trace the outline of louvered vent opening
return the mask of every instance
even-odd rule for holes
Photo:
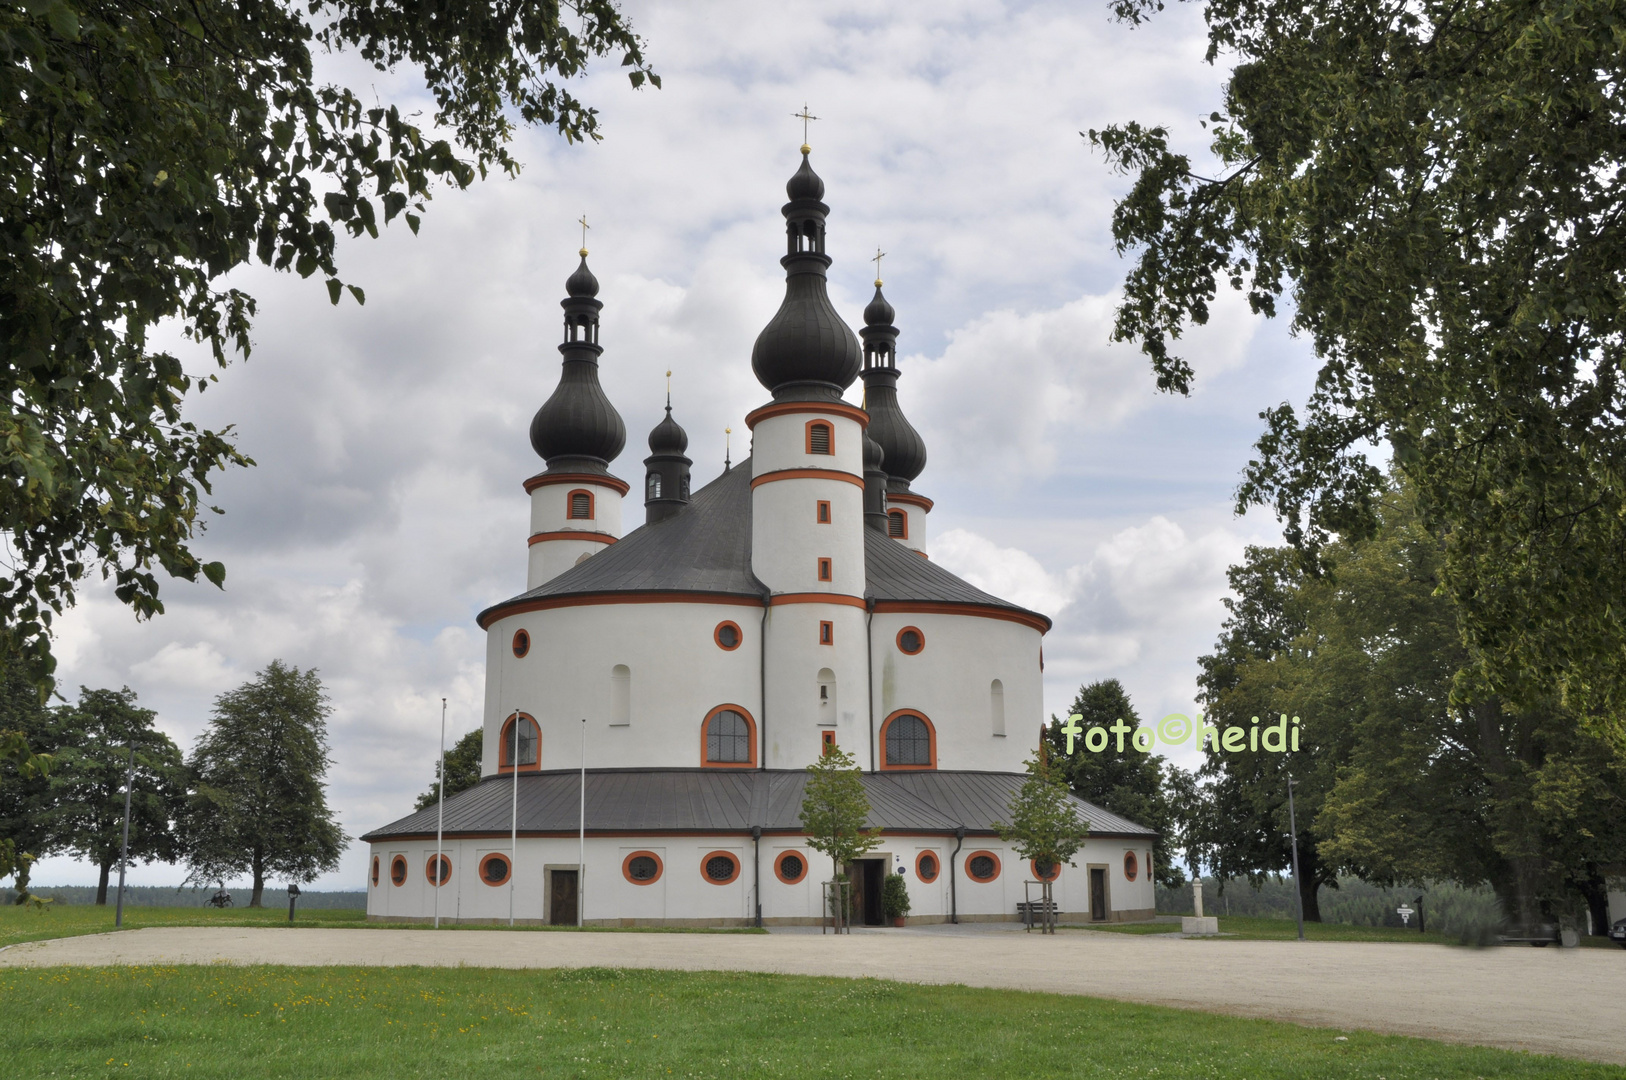
[[[817,424],[811,427],[809,433],[809,453],[817,455],[831,455],[831,430],[827,425]]]
[[[576,492],[571,495],[569,516],[573,519],[587,519],[591,517],[591,495],[585,492]]]

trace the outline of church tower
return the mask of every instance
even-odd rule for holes
[[[885,509],[888,535],[899,543],[924,555],[926,551],[926,518],[933,501],[911,491],[910,484],[924,469],[927,458],[925,442],[900,410],[896,390],[899,373],[896,361],[896,343],[899,332],[894,324],[895,310],[883,296],[880,277],[875,280],[875,295],[864,311],[862,379],[865,385],[865,406],[870,418],[869,433],[881,447],[887,492]]]
[[[746,417],[752,432],[752,571],[771,593],[764,639],[768,672],[762,758],[766,768],[803,768],[832,742],[851,753],[866,768],[873,767],[867,703],[864,435],[868,414],[842,400],[842,393],[856,380],[862,362],[858,338],[833,307],[827,294],[824,185],[809,163],[810,148],[803,145],[801,166],[786,186],[786,292],[780,308],[757,338],[752,355],[753,371],[774,399]]]
[[[599,315],[603,303],[595,298],[600,285],[587,266],[584,246],[579,267],[566,281],[567,298],[560,303],[564,311],[564,339],[558,347],[562,357],[560,384],[535,415],[529,428],[532,447],[546,461],[546,470],[524,482],[532,501],[528,588],[537,587],[618,540],[622,533],[622,500],[630,486],[608,472],[608,466],[625,447],[625,425],[599,383]]]
[[[643,461],[646,467],[645,490],[646,524],[652,524],[671,516],[688,505],[690,497],[690,470],[693,462],[686,456],[687,436],[683,428],[673,420],[669,390],[665,416],[649,434],[648,444],[652,454]]]

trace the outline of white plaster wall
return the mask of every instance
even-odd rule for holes
[[[862,479],[862,428],[858,421],[842,414],[813,412],[794,412],[769,417],[759,421],[752,430],[752,455],[753,477],[772,471],[790,468],[822,468],[848,472]],[[806,452],[806,425],[816,419],[823,419],[832,424],[832,455],[811,455]]]
[[[1041,675],[1038,658],[1041,636],[1037,629],[1005,620],[963,615],[880,612],[873,616],[875,724],[900,709],[917,709],[929,719],[936,731],[938,769],[1019,772],[1037,744],[1039,727],[1044,722]],[[1005,736],[994,735],[990,715],[990,687],[995,678],[1003,683]],[[897,633],[907,625],[921,629],[926,643],[923,651],[912,657],[896,647]]]
[[[482,775],[497,772],[497,743],[503,722],[517,709],[536,718],[542,733],[541,769],[577,768],[581,763],[581,719],[588,719],[588,767],[695,767],[701,765],[701,726],[708,711],[721,704],[738,704],[760,722],[759,682],[761,607],[710,603],[592,605],[516,614],[497,620],[488,629],[487,676]],[[612,671],[618,664],[630,668],[631,725],[611,727]],[[730,652],[717,647],[713,636],[716,625],[727,619],[740,625],[742,644]],[[515,659],[510,648],[513,633],[523,626],[532,637],[528,656]]]
[[[863,490],[852,484],[829,478],[792,478],[763,483],[752,491],[752,570],[773,592],[831,592],[861,597],[865,589]],[[822,557],[832,558],[832,582],[818,581],[818,561]],[[830,501],[832,521],[827,525],[816,522],[817,501]]]
[[[925,552],[927,548],[927,512],[919,506],[902,502],[894,502],[889,499],[887,506],[888,511],[902,511],[907,516],[906,538],[893,538],[895,542],[916,551]]]
[[[601,540],[558,539],[539,542],[529,546],[528,558],[527,589],[534,589],[574,566],[585,556],[591,557],[610,546]]]
[[[622,535],[623,497],[617,489],[604,484],[572,481],[568,483],[546,483],[531,491],[531,533],[537,533],[577,529],[605,533],[618,537]],[[568,496],[570,492],[584,489],[594,493],[594,517],[590,519],[572,519],[568,517]]]
[[[866,680],[865,610],[845,604],[797,603],[771,606],[767,619],[767,768],[804,768],[822,754],[821,732],[831,709],[819,705],[820,670],[828,669],[835,677],[836,742],[864,768],[870,768],[869,719]],[[819,644],[819,621],[832,622],[835,642],[829,646]]]

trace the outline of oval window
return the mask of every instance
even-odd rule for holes
[[[717,645],[726,651],[737,649],[742,642],[743,636],[740,627],[732,621],[723,621],[717,625],[714,631],[714,639]]]
[[[374,886],[378,885],[380,876],[380,859],[375,855],[372,860],[371,869],[371,882]]]
[[[1055,881],[1059,877],[1060,869],[1059,864],[1048,862],[1042,862],[1035,860],[1030,860],[1030,869],[1037,880],[1049,882]]]
[[[446,884],[451,875],[451,863],[449,857],[441,855],[437,857],[432,856],[426,865],[425,871],[427,880],[436,887]]]
[[[486,884],[492,886],[499,886],[506,883],[509,879],[511,867],[507,856],[493,853],[486,856],[482,859],[479,867],[481,880]]]
[[[968,876],[975,881],[984,883],[993,881],[999,875],[1000,867],[998,858],[994,853],[987,851],[974,852],[967,858],[966,867]]]
[[[1138,872],[1138,860],[1134,851],[1126,851],[1123,862],[1124,873],[1127,880],[1132,881],[1136,880]]]
[[[517,658],[522,658],[527,655],[531,644],[528,632],[523,629],[515,631],[512,642],[513,655]]]
[[[393,884],[398,887],[404,885],[407,879],[408,871],[406,860],[404,856],[398,855],[392,859],[391,870],[391,879]]]
[[[723,885],[731,883],[738,877],[740,870],[739,860],[731,853],[719,851],[707,854],[702,863],[703,877],[712,884]]]
[[[918,628],[910,626],[900,630],[897,636],[897,643],[899,650],[908,655],[916,655],[923,651],[924,645],[924,635]]]
[[[936,880],[940,871],[938,859],[933,852],[924,852],[917,857],[916,872],[921,881],[928,883]]]
[[[794,884],[799,882],[805,877],[807,870],[807,863],[800,853],[792,851],[782,853],[775,861],[775,872],[780,881],[787,884]]]
[[[626,880],[636,885],[651,885],[660,879],[664,867],[659,856],[651,851],[636,851],[629,854],[624,860],[622,870]]]

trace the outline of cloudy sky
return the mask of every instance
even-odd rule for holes
[[[767,398],[748,367],[751,344],[783,295],[781,206],[803,132],[791,113],[811,105],[813,162],[827,184],[832,297],[853,326],[860,324],[878,246],[900,329],[901,404],[926,439],[931,460],[915,489],[933,498],[931,556],[979,586],[1055,617],[1046,645],[1046,711],[1063,712],[1082,681],[1120,677],[1144,717],[1193,711],[1195,658],[1211,645],[1223,614],[1224,572],[1246,543],[1278,538],[1268,514],[1232,517],[1230,499],[1265,407],[1305,397],[1315,368],[1306,348],[1229,298],[1183,345],[1199,376],[1190,398],[1161,397],[1138,350],[1107,343],[1117,287],[1127,267],[1110,242],[1110,207],[1128,184],[1088,148],[1078,131],[1130,119],[1169,125],[1179,146],[1201,157],[1199,118],[1214,108],[1225,69],[1205,66],[1201,19],[1182,5],[1135,29],[1111,21],[1105,2],[737,3],[628,6],[665,89],[633,91],[611,63],[578,86],[603,117],[603,142],[570,146],[545,130],[520,132],[521,177],[437,193],[416,239],[403,226],[341,248],[341,270],[369,299],[332,308],[320,283],[247,270],[232,281],[260,299],[254,352],[191,406],[194,421],[236,425],[240,445],[258,464],[219,479],[216,517],[197,549],[228,564],[227,588],[166,584],[167,615],[143,625],[97,587],[61,625],[62,688],[129,685],[185,749],[203,729],[213,699],[275,659],[319,668],[332,696],[330,799],[352,837],[402,815],[431,780],[443,696],[453,737],[479,725],[484,650],[475,612],[524,588],[528,507],[520,482],[541,468],[526,440],[528,421],[558,380],[559,306],[585,214],[603,308],[603,383],[630,430],[616,474],[636,479],[669,369],[699,486],[720,471],[729,425],[740,457],[744,415]],[[430,108],[409,71],[383,77],[338,59],[328,71],[410,107]],[[39,884],[92,883],[95,869],[54,857],[35,871]],[[358,843],[318,888],[361,888],[364,854]],[[182,874],[163,865],[133,869],[136,884],[176,884]]]

